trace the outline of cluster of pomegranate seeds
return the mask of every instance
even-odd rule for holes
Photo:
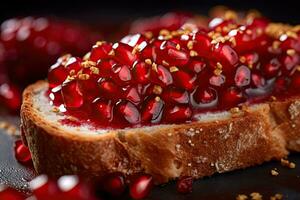
[[[19,19],[15,18],[4,21],[1,25],[0,32],[0,103],[10,110],[16,111],[20,108],[21,100],[21,94],[20,89],[24,88],[27,84],[31,83],[44,77],[47,73],[48,68],[51,63],[55,62],[56,58],[66,52],[71,52],[75,55],[82,56],[99,37],[87,29],[70,22],[44,18],[39,18],[28,17]]]
[[[125,37],[119,42],[112,44],[104,41],[96,43],[88,54],[82,59],[67,55],[61,58],[51,67],[48,75],[49,83],[49,91],[51,102],[57,106],[64,105],[67,114],[72,115],[84,121],[88,121],[100,127],[122,128],[127,127],[138,127],[147,125],[190,122],[196,119],[198,114],[210,111],[223,111],[247,103],[266,101],[272,96],[279,98],[299,94],[300,70],[300,27],[272,23],[262,17],[251,15],[239,19],[235,13],[229,12],[222,18],[212,18],[206,28],[200,28],[183,25],[180,29],[173,31],[162,29],[156,37],[148,33],[131,35]]]
[[[52,199],[63,200],[69,199],[76,200],[99,200],[105,197],[114,198],[119,197],[125,193],[127,188],[128,182],[130,182],[129,187],[129,194],[132,199],[142,199],[146,198],[149,194],[153,186],[153,178],[149,175],[143,174],[135,175],[135,178],[132,180],[127,179],[121,174],[113,173],[115,174],[110,174],[103,178],[102,182],[95,182],[84,180],[75,175],[68,175],[62,176],[57,179],[52,179],[45,175],[39,175],[29,182],[30,195],[29,196],[8,187],[0,185],[0,199],[11,200],[23,200],[27,199],[48,200],[54,200]]]

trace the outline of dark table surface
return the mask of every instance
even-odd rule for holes
[[[163,186],[156,186],[148,198],[153,200],[168,199],[180,200],[185,199],[209,200],[210,199],[216,200],[235,199],[238,194],[246,194],[248,195],[253,192],[258,192],[263,195],[263,199],[268,199],[276,193],[280,193],[284,195],[284,199],[293,200],[300,200],[300,154],[291,154],[288,159],[296,163],[296,169],[289,169],[280,165],[278,161],[269,162],[259,166],[227,173],[223,174],[219,174],[196,181],[193,187],[193,192],[187,195],[178,194],[175,189],[175,183],[173,182]],[[5,133],[4,130],[0,130],[0,182],[11,186],[20,190],[26,191],[28,185],[28,181],[32,179],[35,175],[34,171],[19,164],[15,159],[13,153],[13,142],[15,138]],[[278,168],[279,176],[271,176],[270,171],[275,168]]]

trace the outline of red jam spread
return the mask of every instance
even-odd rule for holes
[[[82,58],[63,56],[50,68],[48,77],[49,83],[49,89],[48,93],[52,104],[56,106],[64,105],[66,115],[77,118],[80,122],[87,122],[99,128],[113,128],[136,127],[149,125],[192,122],[201,113],[227,110],[248,103],[257,103],[277,98],[283,99],[292,96],[299,95],[300,81],[300,26],[293,26],[270,22],[263,17],[251,15],[239,19],[234,13],[230,13],[221,18],[212,18],[206,27],[187,25],[176,31],[161,30],[157,35],[149,32],[127,36],[117,43],[97,42],[89,53]]]

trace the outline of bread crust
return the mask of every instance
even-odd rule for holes
[[[246,107],[238,113],[233,114],[230,118],[211,121],[200,121],[184,124],[160,126],[153,129],[142,128],[121,130],[112,130],[104,134],[97,134],[93,135],[68,131],[64,130],[41,116],[40,111],[35,108],[33,100],[34,95],[48,87],[46,81],[40,81],[26,88],[23,94],[23,104],[21,110],[21,118],[26,140],[32,154],[34,166],[38,173],[45,173],[55,177],[65,174],[77,174],[90,177],[102,176],[110,172],[121,172],[127,175],[143,172],[151,174],[157,184],[165,183],[182,176],[190,176],[197,178],[248,167],[259,164],[272,159],[279,159],[288,155],[288,150],[300,151],[300,142],[296,142],[300,139],[300,102],[296,99],[290,99],[283,102],[274,102],[261,104],[256,106]]]

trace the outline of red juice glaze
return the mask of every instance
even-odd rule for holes
[[[66,56],[62,57],[50,68],[48,77],[49,83],[49,96],[52,103],[57,106],[63,104],[66,109],[65,115],[78,118],[80,122],[87,122],[98,128],[112,128],[139,127],[145,125],[165,124],[190,122],[195,120],[195,115],[209,111],[223,111],[247,103],[256,103],[268,101],[270,97],[283,99],[292,96],[299,95],[300,79],[300,27],[273,23],[264,18],[251,15],[244,18],[237,18],[233,15],[227,15],[227,18],[216,18],[211,20],[207,27],[190,29],[188,25],[176,31],[161,30],[158,35],[148,34],[150,32],[127,36],[118,43],[98,42],[83,59]],[[64,120],[63,123],[72,124],[72,120]]]

